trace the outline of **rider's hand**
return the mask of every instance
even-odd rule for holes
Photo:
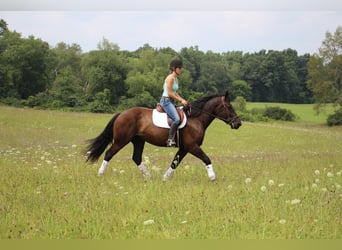
[[[188,102],[186,100],[182,99],[181,103],[185,106],[189,105],[188,104]]]

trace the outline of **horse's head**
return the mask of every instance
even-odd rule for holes
[[[216,114],[218,118],[222,120],[226,123],[230,125],[232,129],[237,129],[242,125],[241,121],[239,117],[236,113],[230,101],[230,97],[228,91],[226,91],[225,95],[221,97],[221,101],[219,105],[217,106],[216,110]]]

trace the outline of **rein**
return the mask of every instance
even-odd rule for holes
[[[223,117],[213,114],[202,109],[195,106],[192,106],[190,103],[189,107],[190,105],[190,110],[189,110],[191,114],[191,108],[193,108],[199,110],[204,113],[210,116],[221,120],[229,124],[230,124],[235,121],[238,117],[236,114],[233,118],[229,119],[227,119]],[[221,98],[224,107],[228,109],[229,106],[224,103],[224,98],[222,95],[222,100]]]

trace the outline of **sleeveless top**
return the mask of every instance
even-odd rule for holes
[[[174,78],[174,81],[172,85],[172,93],[174,93],[174,95],[177,91],[179,87],[177,78]],[[162,96],[165,97],[169,97],[168,92],[166,81],[165,80],[163,87],[163,92]]]

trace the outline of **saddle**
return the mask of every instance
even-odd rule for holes
[[[160,127],[166,128],[170,128],[171,122],[172,124],[172,119],[167,115],[160,104],[161,103],[157,103],[157,105],[155,109],[153,109],[152,118],[154,125]],[[180,118],[180,123],[178,127],[179,129],[184,127],[186,124],[186,116],[184,115],[183,108],[181,107],[176,107],[177,111]]]
[[[184,118],[184,113],[181,107],[176,107],[177,112],[180,118],[180,123],[181,125]],[[160,104],[161,103],[157,103],[156,110],[161,113],[166,113],[163,108]],[[172,121],[172,120],[167,114],[167,120],[169,125],[171,125]]]

